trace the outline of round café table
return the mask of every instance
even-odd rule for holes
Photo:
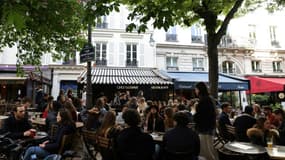
[[[231,151],[243,154],[256,155],[263,154],[267,152],[266,148],[261,146],[250,143],[243,142],[239,142],[233,141],[235,142],[230,142],[225,144],[224,147],[225,148]]]

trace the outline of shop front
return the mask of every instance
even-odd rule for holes
[[[129,92],[131,96],[136,96],[140,93],[143,93],[143,96],[148,100],[169,100],[169,95],[172,91],[173,87],[173,83],[168,78],[161,75],[156,69],[150,68],[124,68],[102,67],[94,67],[91,72],[92,76],[92,83],[93,95],[94,99],[93,100],[103,95],[107,96],[108,100],[112,100],[116,92],[124,93]],[[79,84],[82,89],[82,86],[86,85],[86,71],[84,71],[79,78]]]

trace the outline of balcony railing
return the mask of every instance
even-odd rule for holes
[[[108,23],[104,22],[102,23],[98,23],[96,24],[96,28],[103,29],[107,29],[108,27]]]
[[[126,60],[126,66],[131,67],[137,67],[138,63],[137,60]]]
[[[107,64],[107,60],[105,59],[99,60],[101,59],[96,59],[95,61],[97,66],[106,66]]]
[[[228,69],[224,69],[223,68],[222,73],[229,74],[235,74],[235,69],[234,68],[230,68]]]
[[[193,43],[203,43],[202,38],[202,36],[198,35],[191,35],[192,44]]]
[[[177,34],[166,34],[166,41],[175,42],[177,41]]]
[[[279,43],[280,42],[276,40],[272,40],[274,41],[271,41],[271,45],[274,47],[279,48],[281,47]]]
[[[193,67],[193,71],[204,71],[204,67]]]
[[[178,71],[179,70],[178,66],[168,66],[165,68],[169,71]]]
[[[273,71],[273,72],[278,73],[282,73],[284,71],[281,69],[276,69],[274,70]]]
[[[263,71],[260,69],[253,69],[252,72],[257,72],[261,73]]]

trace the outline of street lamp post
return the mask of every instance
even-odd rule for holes
[[[92,89],[91,74],[91,62],[89,59],[87,62],[87,80],[86,84],[87,82],[86,99],[86,108],[88,109],[92,108]],[[92,45],[92,30],[90,22],[88,25],[88,43],[91,47]]]

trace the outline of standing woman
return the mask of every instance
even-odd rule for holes
[[[210,97],[206,84],[202,82],[198,82],[200,83],[197,83],[195,89],[195,94],[199,97],[199,101],[196,107],[196,113],[194,116],[195,128],[199,135],[200,139],[200,155],[208,160],[217,160],[218,156],[216,151],[213,145],[215,127],[216,123],[216,116],[215,105],[214,100]]]
[[[46,141],[42,143],[37,146],[33,146],[29,147],[26,151],[23,159],[26,160],[30,160],[33,158],[30,156],[35,155],[38,159],[42,159],[47,156],[51,154],[57,153],[60,147],[61,142],[64,135],[67,135],[74,134],[76,129],[74,121],[72,119],[70,114],[68,110],[64,109],[60,109],[60,110],[57,115],[58,128],[54,137],[53,138],[53,139]]]

